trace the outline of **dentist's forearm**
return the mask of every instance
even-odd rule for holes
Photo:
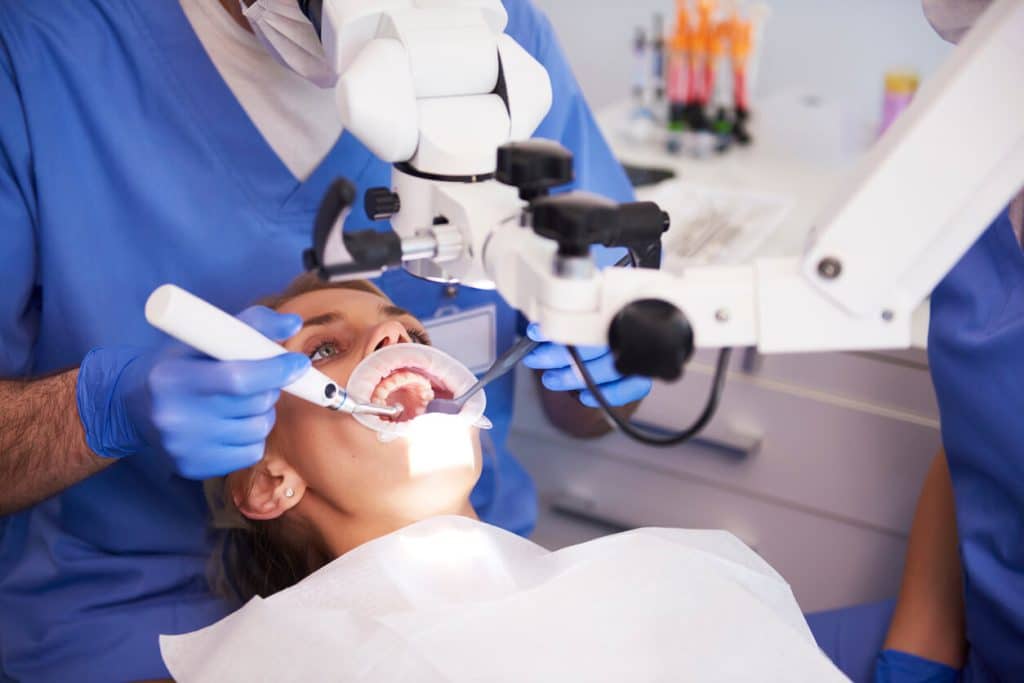
[[[96,455],[88,448],[76,401],[77,368],[37,380],[0,380],[0,516],[12,514],[44,500],[108,467],[114,460]]]

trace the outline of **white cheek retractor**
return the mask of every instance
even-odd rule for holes
[[[366,357],[351,373],[347,387],[350,396],[356,400],[368,402],[374,390],[383,378],[398,369],[413,368],[439,379],[454,396],[459,396],[475,385],[476,377],[468,368],[451,356],[436,348],[417,344],[405,343],[388,346]],[[386,442],[408,434],[411,425],[424,416],[403,422],[390,422],[373,415],[358,414],[353,417],[364,426],[378,433],[378,439]],[[457,420],[467,425],[484,429],[490,429],[492,424],[484,415],[486,404],[485,392],[480,391],[469,399],[457,415],[442,416],[446,419]]]

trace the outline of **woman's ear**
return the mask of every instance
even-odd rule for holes
[[[251,520],[268,520],[277,518],[298,504],[306,492],[306,483],[284,459],[269,453],[260,462],[250,468],[228,475],[228,489],[232,500],[240,513]]]

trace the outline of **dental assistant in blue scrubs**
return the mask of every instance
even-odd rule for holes
[[[138,680],[167,676],[158,653],[157,634],[188,632],[223,617],[230,607],[211,595],[204,576],[214,539],[199,479],[249,465],[260,457],[279,389],[304,370],[309,360],[295,354],[253,363],[217,363],[169,343],[145,323],[142,310],[148,294],[161,283],[174,282],[229,311],[241,311],[255,298],[278,291],[300,272],[302,251],[309,246],[313,216],[330,181],[344,175],[362,190],[389,184],[390,170],[349,134],[305,124],[326,106],[254,40],[235,0],[3,0],[0,4],[0,375],[0,458],[0,679],[74,681]],[[627,178],[603,141],[546,19],[526,0],[506,0],[510,34],[545,65],[554,81],[554,107],[536,135],[559,140],[575,153],[578,186],[623,201],[632,198]],[[534,525],[537,499],[529,477],[506,449],[514,380],[508,376],[488,389],[493,454],[472,500],[483,519],[525,535]],[[379,283],[392,298],[422,320],[486,308],[497,354],[513,342],[521,322],[493,293],[446,288],[392,272]],[[617,404],[642,398],[650,382],[616,376],[602,350],[594,350],[591,363]],[[533,360],[549,390],[579,389],[560,349],[546,345]],[[250,324],[279,339],[292,335],[302,321],[252,308],[243,315]],[[371,224],[359,207],[349,219],[354,228]],[[286,10],[286,0],[259,0],[256,5]],[[317,155],[297,153],[327,138]]]
[[[932,293],[929,338],[929,362],[940,412],[944,451],[937,456],[920,495],[909,542],[902,586],[897,602],[862,606],[810,616],[808,621],[821,647],[854,682],[874,680],[878,683],[1024,681],[1024,411],[1024,188]],[[957,43],[987,6],[990,0],[924,0],[925,14],[943,38]]]
[[[940,409],[944,452],[939,454],[926,479],[914,519],[899,600],[811,615],[807,619],[822,649],[854,682],[899,683],[968,683],[1021,680],[1024,673],[1024,419],[1024,366],[1019,359],[1024,344],[1024,191],[998,218],[933,293],[928,355]]]

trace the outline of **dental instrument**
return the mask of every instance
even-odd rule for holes
[[[492,366],[476,383],[460,396],[452,399],[435,398],[426,405],[426,414],[435,413],[455,415],[459,413],[467,401],[490,383],[514,369],[516,365],[541,343],[524,336],[495,362]]]
[[[151,325],[204,354],[219,360],[261,360],[290,352],[236,318],[176,285],[166,284],[154,290],[148,299],[145,308],[146,319]],[[322,372],[311,367],[306,373],[283,390],[297,397],[326,408],[343,413],[395,417],[402,412],[402,406],[388,407],[353,400],[347,391]]]

